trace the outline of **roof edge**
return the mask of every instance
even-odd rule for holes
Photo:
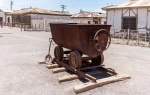
[[[135,6],[131,7],[123,7],[115,8],[111,8],[103,7],[102,10],[108,10],[115,9],[119,9],[132,8],[147,8],[148,7],[149,9],[150,6]]]

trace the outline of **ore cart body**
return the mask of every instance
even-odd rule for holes
[[[104,60],[103,53],[109,46],[111,41],[110,35],[109,33],[111,25],[107,25],[91,24],[86,24],[68,23],[50,23],[51,32],[52,34],[52,38],[54,41],[58,46],[56,47],[55,48],[54,52],[55,58],[60,60],[61,62],[63,59],[64,54],[69,54],[68,58],[69,60],[70,66],[74,68],[81,68],[82,64],[82,61],[87,60],[92,60],[94,66],[94,62],[98,62],[95,64],[102,64]],[[62,47],[64,47],[71,50],[69,51],[64,52]],[[83,54],[87,55],[89,56],[85,58],[81,57],[84,55]]]

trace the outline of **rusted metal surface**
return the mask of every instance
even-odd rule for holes
[[[62,66],[66,69],[71,71],[76,74],[82,77],[92,81],[92,82],[96,82],[96,78],[90,75],[83,72],[82,70],[88,70],[94,68],[102,68],[102,63],[104,62],[104,58],[103,53],[109,46],[111,41],[111,38],[109,33],[111,25],[104,25],[86,24],[68,23],[50,23],[52,37],[54,41],[58,46],[56,46],[54,51],[55,59],[56,63],[60,66]],[[68,51],[63,51],[63,47],[67,48],[70,50]],[[114,73],[106,69],[101,69],[104,71],[112,73]],[[82,57],[83,55],[87,55],[87,57]],[[64,57],[64,54],[66,54],[66,57]],[[67,63],[64,62],[67,61]]]
[[[81,53],[82,54],[89,55],[87,56],[92,57],[94,58],[100,55],[104,50],[108,48],[107,46],[109,46],[111,40],[110,39],[109,41],[110,37],[109,33],[111,25],[104,25],[86,24],[69,23],[63,24],[65,23],[50,23],[51,31],[53,39],[56,44],[69,49],[73,51],[77,51]],[[95,45],[97,45],[97,48],[95,48]]]
[[[63,49],[61,46],[57,46],[56,48],[55,46],[54,55],[57,60],[58,58],[60,62],[61,61],[63,60],[63,54],[64,56]]]
[[[75,69],[80,68],[81,68],[82,62],[81,56],[79,52],[77,51],[70,53],[69,59],[69,63],[72,68],[77,68]]]
[[[91,59],[93,66],[97,66],[98,64],[98,66],[102,65],[102,64],[104,61],[104,57],[103,52],[102,54],[95,58],[93,58]]]

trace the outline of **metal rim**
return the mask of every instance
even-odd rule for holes
[[[92,59],[92,64],[95,65],[102,65],[104,61],[104,57],[103,53],[97,57]]]
[[[96,49],[97,50],[100,52],[105,51],[107,48],[108,50],[108,48],[110,45],[111,41],[111,37],[109,33],[106,29],[101,29],[98,31],[97,32],[94,37],[94,46]]]
[[[54,54],[55,58],[59,60],[60,61],[64,60],[63,59],[64,51],[63,53],[63,48],[60,46],[56,46],[54,50]]]
[[[73,51],[75,52],[70,53],[69,59],[69,63],[72,68],[75,69],[80,69],[82,64],[82,61],[80,53],[77,51]]]

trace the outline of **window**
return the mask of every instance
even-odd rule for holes
[[[98,25],[98,21],[94,21],[96,25],[97,23]]]
[[[136,30],[137,28],[137,26],[136,17],[124,17],[122,23],[122,29],[127,29]]]

